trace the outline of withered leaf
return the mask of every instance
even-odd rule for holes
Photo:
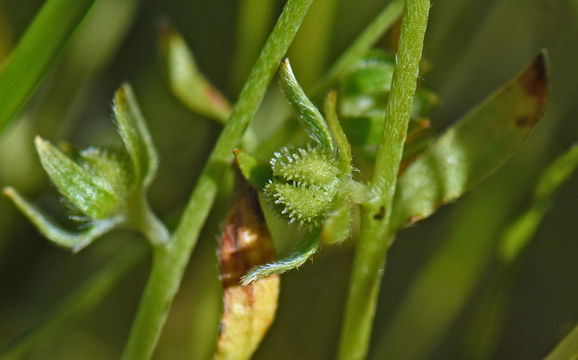
[[[263,216],[257,193],[236,169],[236,184],[234,196],[230,206],[224,229],[219,242],[219,256],[220,276],[224,292],[224,306],[217,348],[215,354],[215,359],[250,359],[274,319],[279,291],[279,275],[273,275],[260,279],[245,286],[241,286],[240,279],[247,271],[256,266],[275,261],[275,255],[272,240]]]

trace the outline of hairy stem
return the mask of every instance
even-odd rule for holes
[[[257,110],[281,60],[292,41],[307,11],[313,0],[289,0],[261,52],[241,93],[230,118],[218,139],[206,165],[198,180],[192,195],[179,224],[168,245],[155,247],[151,273],[127,344],[122,359],[149,359],[153,352],[173,299],[179,287],[186,266],[215,198],[219,181],[232,160],[232,150],[238,143],[244,131]]]
[[[406,0],[397,56],[397,63],[394,71],[392,85],[387,104],[384,128],[377,155],[374,172],[370,184],[374,197],[362,206],[362,230],[354,259],[353,270],[338,356],[339,359],[363,359],[367,352],[383,268],[392,236],[388,230],[392,205],[403,148],[406,136],[411,105],[415,90],[430,5],[430,0]]]

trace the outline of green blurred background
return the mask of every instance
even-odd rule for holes
[[[552,97],[544,118],[515,157],[466,197],[440,211],[431,218],[401,233],[389,256],[374,327],[370,358],[413,359],[536,359],[545,356],[578,321],[578,175],[563,187],[523,257],[508,272],[508,280],[498,289],[501,314],[496,326],[490,325],[491,311],[484,301],[500,281],[502,272],[494,250],[506,226],[529,205],[531,189],[538,174],[551,160],[578,140],[578,0],[500,0],[474,1],[433,1],[423,57],[433,65],[422,81],[442,98],[432,117],[433,128],[441,130],[519,71],[543,47],[549,52]],[[56,142],[66,140],[78,146],[120,144],[111,119],[111,96],[123,80],[132,83],[161,155],[161,166],[150,196],[153,208],[173,227],[220,129],[218,124],[190,112],[172,96],[163,77],[156,43],[159,19],[167,18],[180,30],[193,50],[202,71],[233,101],[283,3],[263,0],[224,1],[98,0],[27,106],[0,139],[0,188],[12,184],[66,224],[66,211],[42,172],[32,144],[37,133]],[[52,306],[131,243],[143,241],[131,232],[113,232],[76,256],[52,246],[4,199],[0,199],[0,348],[46,317]],[[312,262],[283,276],[277,319],[254,358],[259,359],[329,359],[335,356],[350,269],[352,242],[324,249]],[[224,189],[193,255],[154,359],[205,359],[211,356],[218,328],[221,295],[215,254],[217,233],[228,201]],[[30,359],[115,359],[120,355],[150,266],[146,261],[135,268],[95,310],[75,321],[28,355]],[[297,77],[309,89],[326,68],[387,3],[375,0],[316,0],[289,54]],[[39,0],[0,0],[0,58],[4,60],[43,2]],[[287,111],[274,85],[255,121],[265,125],[283,119]],[[296,239],[273,227],[278,253],[285,254]],[[388,34],[378,45],[389,48],[392,39]]]

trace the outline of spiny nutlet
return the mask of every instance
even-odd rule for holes
[[[297,148],[294,152],[284,147],[280,152],[276,152],[274,157],[270,161],[274,177],[263,189],[273,204],[278,208],[282,215],[288,218],[290,223],[296,222],[302,225],[306,224],[319,227],[320,222],[332,209],[332,202],[338,190],[339,184],[339,170],[334,157],[326,152],[310,145],[305,148]]]

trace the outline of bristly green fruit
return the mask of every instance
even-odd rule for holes
[[[339,172],[334,157],[326,152],[309,145],[306,149],[298,148],[292,152],[284,147],[280,152],[276,152],[271,162],[274,178],[265,186],[264,191],[272,201],[289,220],[289,223],[297,222],[301,225],[308,224],[318,227],[322,219],[326,217],[332,206],[332,202],[339,187]]]
[[[158,168],[158,157],[151,138],[131,88],[127,85],[123,85],[116,94],[114,104],[115,115],[119,131],[125,146],[124,150],[90,147],[81,151],[76,151],[66,145],[62,150],[37,136],[35,143],[42,166],[54,184],[67,201],[81,215],[72,217],[89,223],[84,231],[73,232],[62,229],[40,211],[11,188],[4,190],[5,195],[12,199],[16,206],[36,225],[40,232],[55,244],[78,251],[88,245],[96,238],[118,226],[131,227],[141,232],[154,244],[166,243],[169,236],[168,231],[150,210],[145,194]]]
[[[240,170],[252,185],[262,189],[281,215],[287,218],[289,223],[297,223],[308,228],[308,232],[301,243],[294,252],[282,259],[272,263],[254,267],[242,278],[245,285],[269,275],[282,273],[300,266],[318,251],[322,242],[330,244],[345,240],[349,235],[351,226],[351,204],[364,198],[365,186],[352,180],[351,148],[337,117],[336,109],[337,99],[335,91],[329,94],[324,105],[326,119],[305,94],[293,74],[287,58],[282,64],[280,70],[280,80],[286,96],[304,127],[306,132],[315,143],[291,149],[285,147],[274,154],[268,171],[255,159],[239,150],[235,154]],[[264,186],[260,184],[265,173],[272,176]]]

